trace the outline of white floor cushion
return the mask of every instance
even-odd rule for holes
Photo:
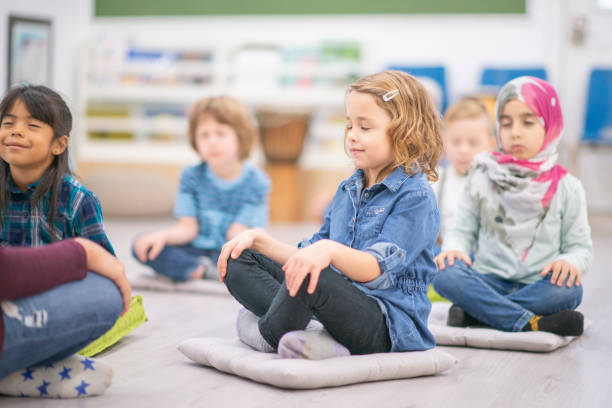
[[[312,389],[337,386],[365,382],[407,378],[437,374],[449,369],[458,362],[456,358],[445,352],[435,348],[430,350],[398,353],[385,353],[339,357],[316,361],[301,359],[281,359],[277,354],[257,352],[237,339],[207,338],[193,338],[180,343],[177,348],[187,357],[197,363],[215,368],[220,371],[279,387],[293,389]]]
[[[429,328],[435,338],[438,345],[455,346],[463,346],[481,348],[513,350],[539,352],[549,352],[566,345],[577,337],[565,337],[546,332],[508,332],[487,328],[460,328],[447,326],[446,321],[450,302],[434,302],[429,320]],[[585,321],[585,330],[589,324]]]
[[[175,282],[166,277],[149,273],[138,273],[128,279],[133,289],[163,291],[184,292],[208,294],[230,294],[224,284],[215,280],[193,280],[182,282]]]

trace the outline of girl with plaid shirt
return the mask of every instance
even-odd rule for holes
[[[104,231],[101,208],[97,197],[74,178],[69,169],[68,148],[69,134],[72,128],[72,115],[64,100],[54,91],[44,86],[25,85],[11,89],[0,103],[0,246],[25,246],[38,247],[67,238],[79,236],[87,238],[99,244],[113,254],[113,249]]]

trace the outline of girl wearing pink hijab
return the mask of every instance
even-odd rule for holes
[[[449,311],[448,324],[454,326],[486,325],[505,331],[546,331],[566,336],[581,335],[583,330],[583,314],[574,310],[582,300],[582,276],[589,270],[592,260],[592,243],[587,216],[585,195],[581,182],[556,163],[557,149],[563,131],[563,117],[557,93],[548,82],[532,77],[519,77],[506,84],[499,93],[496,106],[496,121],[497,151],[476,156],[468,177],[468,182],[458,212],[443,244],[442,251],[435,259],[439,272],[434,280],[434,287],[440,294],[454,303]],[[473,264],[468,255],[474,250]]]

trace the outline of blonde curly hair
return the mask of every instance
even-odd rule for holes
[[[395,159],[391,166],[392,169],[402,166],[407,174],[413,175],[420,171],[425,173],[429,181],[436,181],[438,177],[437,167],[439,158],[443,150],[443,144],[441,134],[441,117],[435,106],[433,100],[422,84],[415,77],[400,71],[385,71],[366,76],[358,80],[349,86],[346,96],[353,92],[367,93],[374,96],[377,105],[389,114],[391,122],[387,131],[391,141]],[[394,97],[385,101],[382,96],[394,90],[400,91]],[[349,129],[345,128],[345,141]]]

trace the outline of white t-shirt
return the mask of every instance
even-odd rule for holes
[[[458,206],[463,194],[467,180],[467,176],[458,174],[450,163],[448,166],[439,169],[439,177],[438,181],[432,184],[441,212],[441,220],[440,237],[443,239],[457,211]]]

